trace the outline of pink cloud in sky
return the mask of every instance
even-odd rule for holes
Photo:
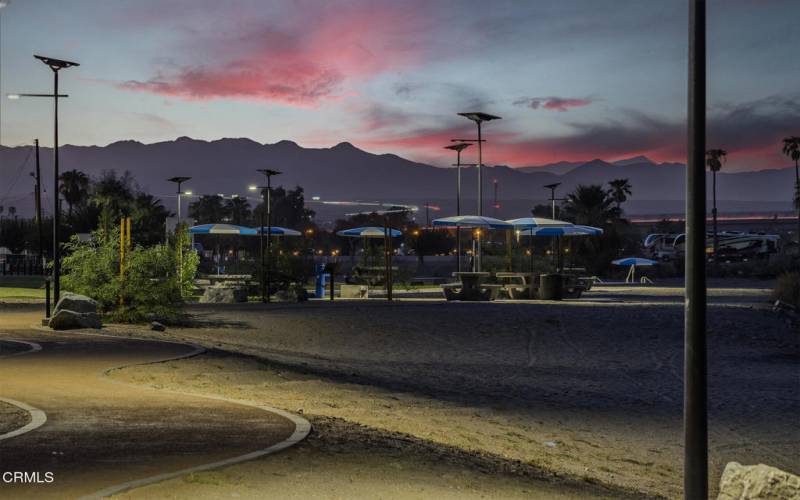
[[[187,99],[202,100],[224,98],[275,102],[304,107],[315,106],[324,99],[335,99],[347,92],[345,85],[348,81],[366,79],[389,70],[402,69],[418,63],[422,57],[422,45],[414,42],[408,30],[423,29],[424,18],[413,10],[387,4],[376,4],[372,7],[328,9],[321,12],[314,18],[302,16],[300,20],[249,21],[241,35],[225,38],[198,38],[181,42],[180,52],[187,52],[187,58],[191,60],[194,54],[204,54],[203,59],[189,64],[163,69],[150,79],[117,83],[119,88]]]
[[[515,101],[514,104],[530,107],[532,109],[544,109],[565,112],[572,108],[587,106],[593,103],[593,100],[588,98],[570,98],[551,96],[549,97],[539,97],[521,98]]]

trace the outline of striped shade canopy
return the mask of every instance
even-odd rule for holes
[[[462,215],[436,219],[432,221],[433,226],[444,227],[486,228],[493,229],[512,229],[515,227],[505,221],[489,217],[473,215]]]
[[[527,218],[522,218],[507,220],[506,222],[513,225],[517,230],[527,230],[539,227],[556,226],[573,226],[573,224],[569,222],[547,218],[533,217],[525,217]]]
[[[632,257],[623,258],[612,261],[612,264],[620,266],[652,266],[657,264],[657,262],[653,260],[644,258]]]
[[[257,234],[255,229],[245,227],[231,224],[205,224],[201,225],[193,226],[189,228],[189,234],[212,234],[235,235],[244,235],[251,236]]]
[[[278,226],[262,226],[261,228],[257,227],[252,230],[257,234],[261,234],[262,232],[265,234],[270,234],[274,236],[300,236],[303,234],[298,231]]]
[[[368,227],[360,227],[343,230],[341,230],[336,233],[338,236],[349,237],[374,238],[384,238],[386,234],[383,227],[370,226]],[[401,231],[394,229],[389,230],[391,237],[399,237],[403,234]]]
[[[589,226],[575,225],[571,225],[567,226],[544,226],[531,229],[533,236],[590,236],[603,235],[603,230],[602,229]]]

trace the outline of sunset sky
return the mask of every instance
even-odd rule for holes
[[[683,161],[686,84],[687,2],[682,0],[444,1],[338,1],[73,0],[69,1],[15,0],[2,11],[2,93],[51,91],[52,73],[31,56],[35,53],[77,61],[81,67],[62,71],[62,89],[71,96],[62,107],[62,143],[103,145],[126,138],[151,143],[183,136],[205,139],[248,137],[263,143],[289,139],[307,147],[328,147],[345,140],[374,153],[388,152],[444,166],[453,159],[441,149],[451,137],[474,133],[474,126],[455,112],[481,110],[502,116],[504,120],[486,125],[486,163],[525,166],[563,160],[615,159],[642,154],[659,161]],[[796,0],[713,0],[709,2],[709,145],[729,150],[729,171],[789,166],[780,154],[780,138],[800,134],[800,3]],[[2,100],[2,144],[19,146],[39,137],[44,145],[51,142],[51,105],[46,99]]]

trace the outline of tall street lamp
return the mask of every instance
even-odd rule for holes
[[[443,148],[452,150],[457,152],[457,162],[453,166],[457,167],[457,212],[457,216],[461,216],[461,152],[473,144],[466,142],[459,142],[445,147]],[[458,272],[462,272],[461,253],[461,234],[460,227],[456,227],[457,241],[457,268]]]
[[[54,112],[54,142],[53,146],[54,154],[54,195],[55,200],[54,204],[53,223],[53,268],[54,290],[54,300],[57,305],[60,295],[60,261],[59,226],[60,222],[59,197],[59,157],[58,124],[59,74],[59,70],[80,65],[78,63],[37,55],[33,56],[38,59],[52,70],[54,77],[54,88],[53,92]]]
[[[556,201],[560,201],[564,199],[556,198],[555,193],[556,188],[562,183],[553,183],[542,187],[546,188],[551,190],[551,195],[550,199],[551,203],[551,210],[552,214],[551,218],[555,220],[556,218]],[[553,242],[552,255],[553,253],[553,260],[558,268],[558,256],[560,256],[560,245],[561,243],[560,236],[556,236]]]
[[[34,55],[35,58],[40,60],[52,70],[54,75],[54,90],[52,94],[33,93],[21,94],[9,94],[8,99],[18,99],[22,97],[41,97],[54,98],[54,140],[53,144],[54,162],[54,181],[53,238],[53,283],[54,299],[57,304],[60,297],[60,247],[59,243],[60,231],[59,186],[59,177],[58,102],[59,98],[69,96],[65,94],[59,94],[58,90],[59,84],[58,74],[61,69],[79,66],[78,63],[42,56]]]
[[[483,122],[500,119],[501,117],[481,112],[463,112],[458,114],[476,123],[478,135],[477,139],[478,147],[478,168],[477,172],[478,182],[478,215],[482,217],[483,203],[482,169],[482,142],[484,142],[482,138],[482,130],[481,125]]]
[[[177,212],[178,222],[180,222],[181,216],[181,196],[183,193],[181,189],[181,184],[191,179],[191,177],[186,177],[178,176],[167,179],[168,182],[172,182],[177,184]]]
[[[270,296],[269,292],[271,277],[271,210],[271,177],[283,173],[278,171],[269,169],[257,169],[257,171],[263,174],[266,178],[267,182],[266,186],[250,186],[251,190],[262,189],[262,198],[265,209],[261,211],[260,224],[260,254],[262,273],[266,272],[266,278],[261,280],[262,284],[262,303],[266,303],[270,302]],[[264,214],[265,210],[267,218],[267,263],[265,267],[264,239]]]

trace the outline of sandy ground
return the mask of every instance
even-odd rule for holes
[[[28,412],[10,404],[0,401],[0,435],[13,431],[26,425],[30,422],[30,416]]]
[[[0,442],[0,472],[18,471],[44,475],[48,471],[55,477],[53,482],[0,483],[0,498],[74,498],[125,482],[230,458],[264,449],[284,440],[294,432],[295,423],[275,413],[248,406],[115,383],[100,373],[114,366],[153,361],[192,352],[191,346],[63,333],[5,329],[7,325],[32,319],[28,313],[14,314],[5,310],[2,336],[41,344],[41,351],[0,359],[0,395],[31,405],[47,413],[47,423],[31,432]]]
[[[168,393],[157,393],[153,389],[188,389],[173,382],[185,379],[187,366],[224,374],[228,363],[259,363],[240,355],[216,353],[180,361],[133,367],[111,372],[112,380],[124,383],[111,385],[96,377],[99,366],[107,366],[111,355],[115,364],[186,349],[185,347],[29,331],[25,326],[35,323],[40,311],[29,307],[6,308],[0,318],[15,337],[41,343],[44,351],[0,361],[0,381],[0,393],[12,393],[48,410],[49,420],[45,427],[0,446],[0,470],[36,468],[56,472],[56,485],[20,487],[0,486],[0,496],[71,497],[106,485],[217,458],[241,445],[256,446],[273,434],[274,423],[254,420],[248,407],[222,415],[219,405]],[[587,483],[570,483],[530,467],[491,456],[443,446],[413,436],[381,431],[338,419],[317,415],[310,417],[316,427],[309,440],[279,454],[211,472],[196,473],[119,495],[123,498],[213,498],[230,497],[263,498],[270,495],[285,498],[545,498],[550,499],[619,498],[619,492]],[[231,383],[224,383],[225,391],[198,390],[205,395],[232,396]],[[58,381],[44,389],[35,372]],[[216,421],[221,415],[227,424],[222,428]],[[260,399],[241,392],[255,403]],[[151,387],[130,387],[129,382]]]
[[[620,498],[620,494],[585,484],[567,484],[559,480],[526,476],[518,471],[501,471],[502,463],[492,459],[434,446],[428,442],[403,435],[393,435],[332,418],[312,417],[314,432],[305,442],[280,454],[215,471],[191,475],[135,490],[117,497],[129,499],[172,498],[213,499],[225,498],[338,499],[422,499],[462,500],[494,498],[568,500],[603,498]]]
[[[293,411],[302,408],[306,414],[341,418],[387,432],[399,432],[437,444],[489,455],[575,479],[676,498],[681,494],[682,434],[681,430],[683,314],[681,288],[611,288],[594,290],[578,301],[560,302],[464,304],[435,301],[344,301],[286,305],[195,306],[190,309],[195,326],[167,330],[165,338],[188,338],[212,347],[256,356],[270,363],[213,356],[179,363],[171,379],[156,367],[141,370],[139,383],[169,384],[267,402]],[[797,449],[800,444],[800,349],[796,327],[767,309],[767,289],[721,288],[710,290],[709,327],[710,488],[714,492],[723,467],[729,461],[765,463],[798,473],[800,467]],[[117,333],[148,333],[140,329],[112,328]]]

